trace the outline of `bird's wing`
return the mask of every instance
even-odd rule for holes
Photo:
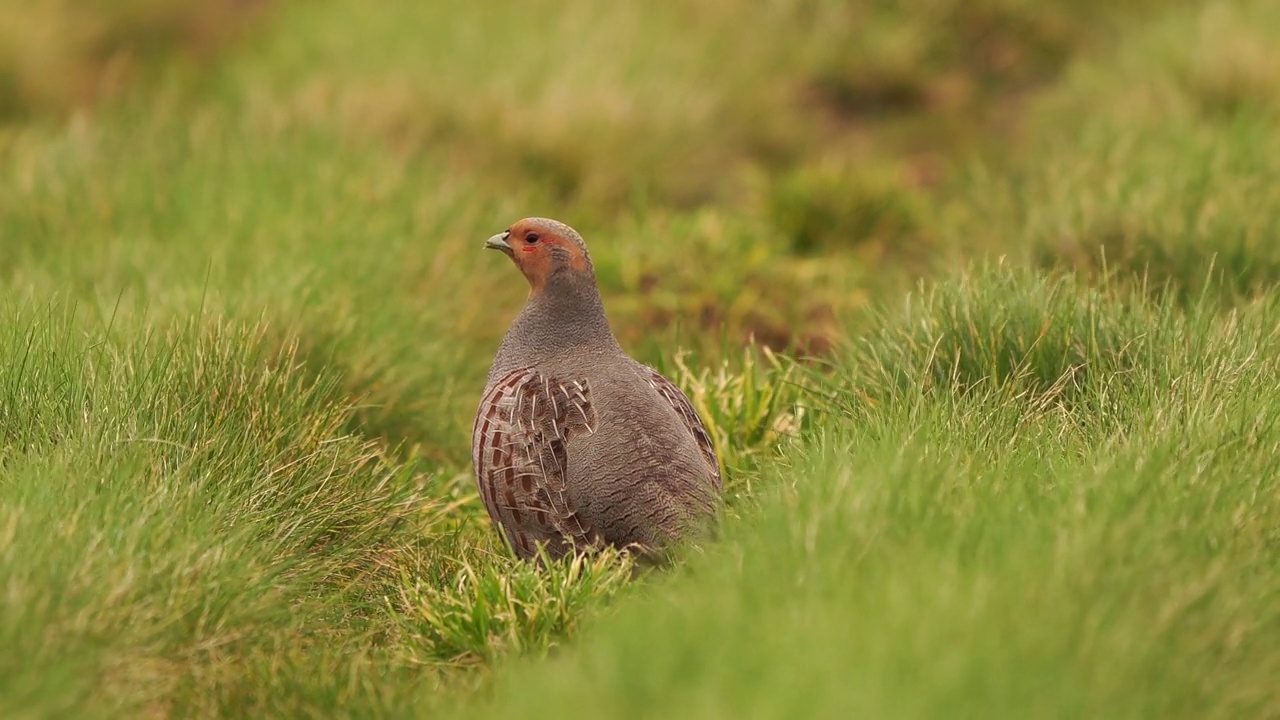
[[[714,444],[705,426],[688,398],[680,389],[664,376],[652,368],[644,367],[649,384],[673,407],[697,443],[711,472],[711,478],[717,490],[722,489],[722,476]]]
[[[567,471],[566,442],[572,438],[594,433],[597,421],[586,380],[564,380],[548,377],[530,367],[509,372],[494,382],[482,398],[473,431],[473,458],[479,492],[493,521],[501,528],[519,557],[532,557],[539,542],[547,542],[556,551],[566,544],[589,546],[599,543],[598,532],[584,524],[572,506],[566,491]]]

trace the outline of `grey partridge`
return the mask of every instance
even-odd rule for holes
[[[551,219],[526,218],[487,240],[486,246],[508,255],[528,280],[530,291],[526,303],[508,330],[492,363],[473,429],[473,458],[478,489],[491,518],[519,558],[533,558],[541,545],[551,557],[604,545],[657,551],[709,524],[719,506],[722,482],[714,445],[688,398],[663,375],[626,355],[608,324],[585,243],[575,229]]]

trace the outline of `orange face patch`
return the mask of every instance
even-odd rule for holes
[[[558,267],[566,265],[575,272],[589,272],[590,268],[584,252],[578,244],[560,235],[556,228],[535,219],[527,219],[518,222],[509,229],[508,243],[512,250],[512,257],[529,282],[533,293],[538,293],[544,288],[548,280]]]
[[[541,292],[552,272],[554,262],[551,252],[552,247],[541,241],[535,244],[521,246],[522,252],[515,256],[517,264],[530,283],[531,288],[534,293]]]

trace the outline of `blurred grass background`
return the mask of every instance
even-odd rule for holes
[[[1269,717],[1280,713],[1280,628],[1276,285],[1280,277],[1280,4],[1272,0],[1113,3],[1012,0],[701,2],[389,3],[374,10],[352,2],[0,0],[0,646],[0,716],[550,715],[582,703],[619,716],[928,716]],[[484,238],[526,214],[564,218],[588,238],[613,324],[624,346],[677,379],[708,421],[727,469],[728,507],[723,536],[669,571],[651,574],[612,554],[537,570],[507,560],[470,487],[467,432],[490,356],[526,291],[516,272],[479,248]]]

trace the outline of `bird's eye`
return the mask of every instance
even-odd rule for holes
[[[540,238],[538,234],[532,232],[525,235],[524,241],[528,244],[534,244],[538,242]]]

